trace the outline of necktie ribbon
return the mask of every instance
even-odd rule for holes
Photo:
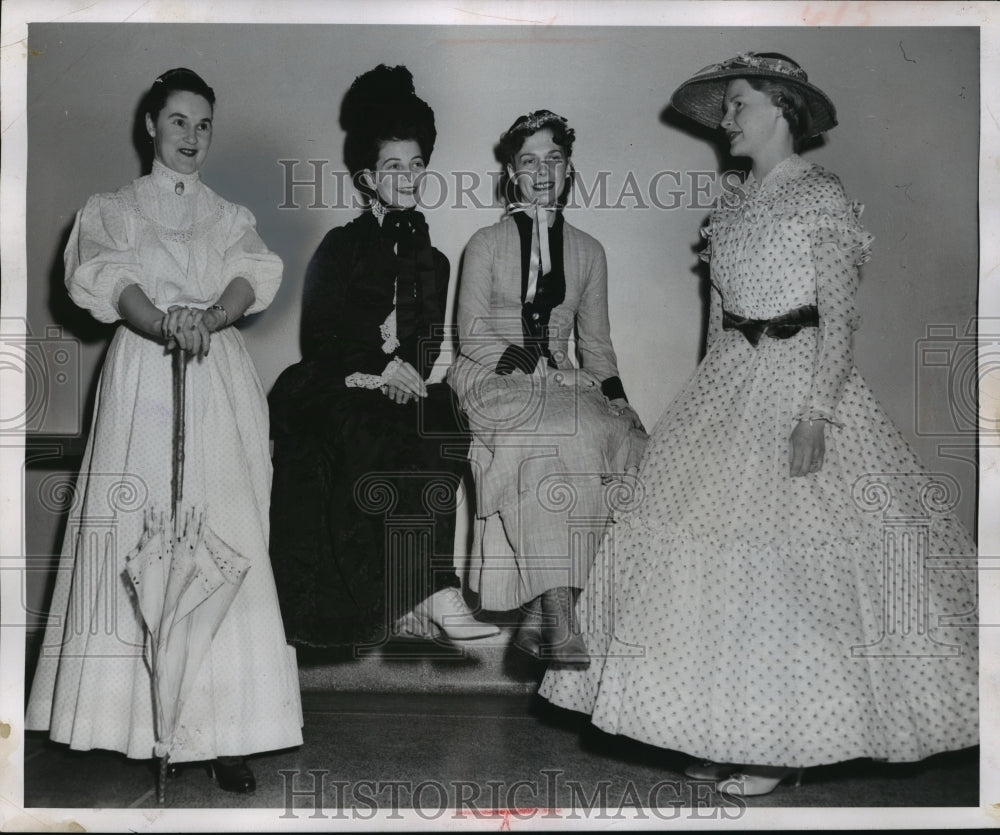
[[[552,268],[548,237],[549,215],[553,215],[559,210],[555,207],[543,206],[536,203],[521,202],[509,204],[506,208],[507,214],[524,213],[532,218],[532,249],[527,292],[525,298],[526,303],[533,301],[537,287],[537,279],[539,274],[544,275],[548,274]]]

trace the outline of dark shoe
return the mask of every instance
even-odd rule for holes
[[[543,643],[543,617],[541,607],[541,598],[537,597],[524,606],[524,615],[513,638],[513,645],[533,658],[541,660],[542,656],[541,648]]]
[[[541,609],[543,614],[541,657],[554,667],[581,670],[589,668],[590,662],[588,651],[576,625],[573,609],[578,591],[567,587],[560,587],[547,590],[541,596]]]
[[[226,791],[245,794],[254,792],[256,787],[255,777],[247,765],[245,759],[241,757],[221,757],[208,764],[210,774],[220,788]]]

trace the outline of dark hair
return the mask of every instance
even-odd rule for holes
[[[373,193],[357,175],[363,170],[375,168],[382,145],[388,141],[415,141],[418,145],[425,163],[429,162],[437,138],[433,109],[415,94],[412,75],[405,66],[391,67],[381,64],[356,78],[343,99],[340,114],[340,124],[346,135],[344,145],[344,161],[357,187],[368,196]]]
[[[143,116],[149,115],[154,124],[172,92],[183,91],[194,93],[206,99],[214,111],[215,99],[215,93],[198,74],[188,68],[175,68],[165,72],[157,78],[144,96],[141,108]]]
[[[507,172],[507,165],[516,169],[515,160],[527,138],[544,129],[551,130],[553,142],[565,152],[567,163],[571,158],[573,144],[575,140],[575,130],[569,126],[567,120],[551,111],[543,109],[520,116],[501,136],[495,151],[496,159],[503,167],[499,189],[500,196],[509,203],[518,201],[516,184]],[[557,201],[561,204],[565,203],[572,185],[573,177],[568,175],[566,184]]]
[[[784,117],[788,123],[793,139],[797,143],[810,134],[811,122],[808,102],[800,90],[794,85],[775,80],[756,77],[746,77],[746,81],[753,89],[771,96],[772,104],[780,108]],[[781,60],[801,69],[800,65],[792,59],[780,53],[760,53],[759,57]]]

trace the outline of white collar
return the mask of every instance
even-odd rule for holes
[[[193,193],[200,180],[199,172],[184,174],[174,171],[163,164],[158,160],[154,159],[152,164],[151,177],[155,183],[166,190],[172,191],[176,194],[180,195]]]

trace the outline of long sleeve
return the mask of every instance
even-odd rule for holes
[[[512,317],[512,321],[498,320],[492,308],[492,290],[494,263],[494,242],[488,228],[477,232],[472,238],[466,248],[458,297],[457,314],[460,353],[465,357],[491,370],[495,370],[506,349],[512,344],[519,344],[521,340],[521,319]],[[502,331],[507,331],[510,335],[505,338]],[[516,335],[516,342],[509,337]]]
[[[709,293],[709,312],[708,325],[706,337],[706,354],[711,350],[716,341],[722,333],[723,329],[723,310],[721,293],[714,283],[710,283],[708,291]]]
[[[133,243],[128,240],[126,212],[113,195],[95,195],[88,200],[85,206],[77,215],[64,255],[66,285],[69,295],[78,306],[88,310],[99,322],[112,323],[121,318],[117,305],[120,294],[130,284],[139,283],[140,271]]]
[[[445,315],[450,274],[450,263],[445,255],[436,250],[432,250],[433,258],[434,298],[426,301],[425,310],[434,321],[423,321],[425,332],[417,334],[415,350],[416,360],[413,364],[424,378],[428,377],[441,352],[441,347],[444,336]]]
[[[617,360],[611,340],[608,307],[607,276],[607,262],[603,247],[596,243],[596,250],[590,261],[590,270],[582,291],[576,318],[577,330],[577,348],[583,368],[595,374],[601,380],[603,393],[610,398],[625,397],[617,366]]]
[[[859,281],[859,266],[868,259],[872,236],[865,232],[859,222],[861,207],[857,204],[848,204],[838,180],[830,174],[828,200],[823,200],[819,209],[811,213],[809,238],[811,254],[816,276],[816,301],[819,314],[819,327],[816,356],[808,402],[799,419],[824,419],[834,422],[844,385],[853,367],[852,336],[860,321],[855,299]]]
[[[723,311],[721,290],[710,279],[708,288],[709,300],[709,314],[706,338],[706,354],[710,351],[723,330]],[[700,228],[700,233],[706,242],[705,248],[697,255],[701,261],[710,265],[712,256],[712,225],[710,221]]]
[[[327,234],[311,260],[306,272],[301,323],[301,346],[304,360],[319,363],[330,377],[341,380],[352,374],[381,375],[393,357],[382,350],[379,328],[391,307],[391,286],[384,301],[376,295],[381,288],[367,285],[364,265],[358,266],[362,244],[348,227],[338,227]]]
[[[249,282],[254,291],[254,303],[245,311],[249,314],[260,312],[270,305],[280,285],[283,269],[281,258],[269,250],[257,232],[255,219],[251,212],[242,206],[235,206],[235,217],[228,237],[223,266],[223,284],[227,286],[233,278],[240,276]]]

